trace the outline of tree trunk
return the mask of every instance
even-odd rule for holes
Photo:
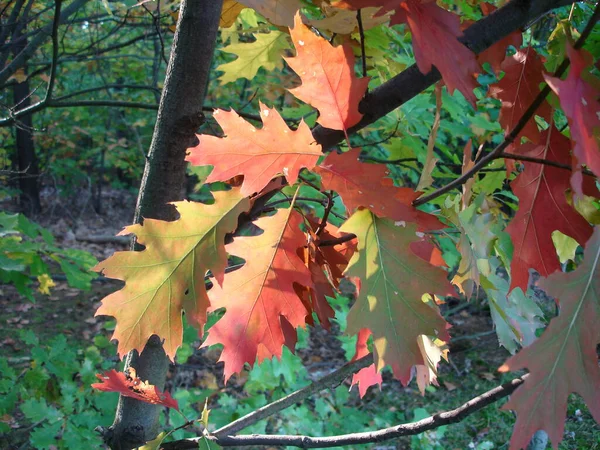
[[[154,132],[145,168],[134,218],[136,223],[147,217],[165,220],[176,220],[176,210],[167,203],[183,199],[186,166],[185,157],[187,149],[194,144],[196,131],[203,119],[202,108],[214,50],[222,4],[222,0],[183,0],[161,98]],[[146,441],[154,439],[158,433],[158,420],[162,407],[141,402],[130,398],[120,397],[114,422],[110,429],[100,429],[106,443],[114,450],[127,450],[143,445]],[[139,377],[163,390],[169,363],[158,336],[151,336],[141,355],[134,351],[126,357],[126,367],[133,366]]]
[[[27,215],[33,215],[38,213],[41,209],[39,191],[39,173],[33,138],[32,116],[28,114],[21,117],[16,124],[16,144],[15,142],[18,170],[19,174],[18,178],[19,188],[21,192],[19,198],[22,211]],[[13,88],[13,100],[15,105],[19,105],[19,109],[28,107],[31,103],[28,79],[22,82],[15,84]],[[17,44],[13,50],[15,55],[19,54],[27,45],[27,39],[24,39]],[[15,40],[23,36],[25,25],[23,24],[14,35]],[[24,65],[24,72],[27,73],[27,67]],[[25,23],[28,17],[24,17]]]

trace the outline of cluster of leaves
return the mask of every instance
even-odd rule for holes
[[[21,445],[28,437],[30,446],[37,449],[79,449],[83,447],[99,448],[102,442],[98,434],[92,430],[99,422],[106,426],[110,424],[117,400],[111,396],[105,396],[89,387],[95,379],[95,373],[99,370],[106,370],[111,364],[100,351],[99,347],[109,346],[106,338],[97,339],[98,346],[93,345],[84,350],[75,351],[62,334],[42,344],[31,330],[23,333],[21,339],[30,350],[31,360],[25,367],[4,357],[0,357],[0,444],[4,448],[10,448]],[[14,431],[29,424],[27,437]]]
[[[60,271],[65,274],[68,284],[72,287],[85,290],[90,290],[91,281],[98,276],[89,270],[98,262],[91,254],[82,250],[60,248],[55,242],[54,236],[50,232],[21,214],[14,214],[0,213],[0,282],[14,284],[20,294],[33,301],[34,292],[32,286],[37,279],[38,291],[44,294],[49,294],[51,289],[55,284],[52,278],[52,272],[49,262],[55,263],[60,267]]]
[[[260,68],[287,73],[289,94],[318,111],[317,125],[345,133],[340,152],[325,154],[303,119],[293,120],[308,111],[289,115],[297,126],[291,129],[277,109],[258,103],[262,127],[258,129],[235,111],[216,110],[213,115],[224,136],[201,134],[186,158],[194,166],[214,166],[205,183],[226,182],[230,188],[215,192],[212,203],[177,202],[180,218],[172,223],[151,219],[126,228],[121,234],[134,234],[145,251],[117,253],[96,267],[109,277],[125,280],[125,287],[107,297],[96,314],[115,316],[119,355],[142,349],[152,334],[162,337],[167,355],[173,359],[183,339],[182,311],[202,336],[209,312],[225,311],[201,345],[221,344],[226,380],[246,366],[282,356],[284,347],[295,350],[298,329],[319,322],[327,329],[335,314],[330,302],[344,277],[356,284],[356,298],[348,315],[346,333],[358,336],[354,359],[373,351],[374,364],[354,375],[362,395],[370,385],[381,384],[381,372],[386,365],[405,386],[414,377],[422,390],[436,379],[438,361],[446,356],[449,326],[438,310],[445,297],[485,290],[501,344],[512,352],[527,346],[501,366],[501,371],[528,369],[531,375],[506,406],[518,413],[511,448],[525,448],[535,430],[545,428],[556,446],[562,438],[568,393],[580,392],[595,418],[600,421],[600,374],[597,363],[600,243],[596,175],[600,172],[600,114],[593,56],[600,55],[597,34],[583,50],[569,42],[570,24],[562,21],[555,28],[554,47],[538,54],[532,33],[514,33],[477,56],[460,42],[462,26],[494,10],[490,4],[475,12],[466,2],[456,2],[462,18],[433,2],[407,1],[345,0],[320,8],[313,6],[300,15],[301,1],[257,2],[225,2],[225,14],[237,15],[246,4],[279,28],[265,26],[252,42],[233,42],[223,49],[239,58],[221,66],[223,83],[256,76]],[[421,73],[437,68],[446,87],[437,86],[432,97],[420,96],[402,107],[396,118],[394,138],[370,151],[366,137],[351,137],[349,130],[363,119],[358,105],[367,92],[409,62],[412,54]],[[537,284],[557,299],[560,312],[539,339],[542,313],[527,291],[531,268],[545,278]],[[564,81],[550,73],[567,56],[572,67]],[[377,58],[392,48],[404,51],[410,56]],[[360,54],[364,67],[362,78],[355,75],[355,53]],[[259,23],[253,12],[230,24]],[[571,260],[574,270],[563,274],[560,261]],[[582,5],[578,13],[583,23],[592,13]],[[285,56],[289,48],[286,26],[296,56]],[[545,81],[557,96],[553,97],[539,87]],[[458,265],[450,282],[447,262]],[[335,35],[337,46],[322,36]],[[371,138],[382,132],[375,126]],[[410,31],[412,47],[405,44]],[[580,246],[585,257],[575,256]],[[535,115],[528,111],[535,101]]]

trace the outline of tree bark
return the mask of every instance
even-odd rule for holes
[[[195,131],[203,121],[202,108],[212,60],[222,5],[222,0],[183,0],[182,2],[154,132],[143,176],[134,219],[137,224],[147,217],[165,220],[176,220],[176,211],[168,202],[181,200],[184,192],[186,163],[185,158],[187,149],[195,143]],[[158,420],[162,407],[145,403],[130,398],[120,397],[113,425],[107,429],[98,429],[112,450],[128,450],[140,446],[158,435]],[[163,349],[160,339],[153,335],[140,355],[133,351],[126,357],[126,367],[134,367],[139,377],[163,390],[169,363]]]
[[[17,164],[19,174],[18,179],[20,193],[19,200],[22,211],[27,215],[36,215],[41,209],[39,191],[39,172],[37,158],[32,133],[33,133],[32,114],[26,114],[18,120],[16,128],[15,145]],[[31,105],[29,82],[26,78],[23,82],[15,84],[13,88],[13,102],[21,108],[25,108]],[[28,18],[26,13],[22,18],[23,23],[18,25],[13,35],[13,39],[19,42],[13,47],[13,54],[18,55],[27,45],[27,39],[23,37],[26,30],[26,25]],[[24,74],[28,73],[26,64],[24,67]]]

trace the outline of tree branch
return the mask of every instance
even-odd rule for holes
[[[18,55],[6,66],[0,71],[0,86],[3,86],[10,77],[15,73],[17,69],[23,66],[27,61],[52,33],[53,23],[51,23],[40,29],[40,31]],[[66,8],[61,13],[59,23],[63,23],[89,0],[75,0]]]
[[[572,171],[573,167],[567,164],[564,164],[549,160],[541,158],[530,157],[528,156],[503,152],[498,155],[498,158],[502,158],[515,160],[519,161],[536,163]],[[595,177],[594,173],[586,169],[582,169],[582,173],[586,175]]]
[[[326,437],[317,437],[286,435],[256,435],[228,436],[212,436],[176,441],[170,443],[162,444],[161,449],[178,450],[198,448],[198,442],[203,439],[209,439],[221,446],[256,446],[260,445],[271,446],[293,446],[303,448],[324,448],[348,445],[365,444],[385,441],[404,436],[419,434],[441,426],[459,422],[473,413],[503,398],[508,396],[524,383],[528,375],[525,375],[492,389],[472,399],[455,409],[439,413],[416,422],[399,425],[375,431],[356,433]]]
[[[349,376],[370,365],[373,363],[373,357],[371,354],[347,364],[342,367],[305,387],[296,391],[289,395],[262,407],[211,433],[215,436],[226,436],[229,434],[235,433],[261,420],[270,416],[295,404],[324,389],[336,387]]]

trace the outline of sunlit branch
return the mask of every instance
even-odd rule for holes
[[[162,444],[161,448],[171,450],[198,448],[198,442],[202,439],[209,439],[221,446],[291,446],[303,448],[324,448],[348,445],[366,444],[386,441],[404,436],[416,435],[441,426],[459,422],[475,412],[499,400],[508,396],[524,383],[528,375],[524,375],[509,382],[494,388],[470,400],[453,410],[442,412],[418,421],[399,425],[375,431],[346,434],[336,436],[318,437],[287,435],[249,435],[235,436],[219,434]]]

